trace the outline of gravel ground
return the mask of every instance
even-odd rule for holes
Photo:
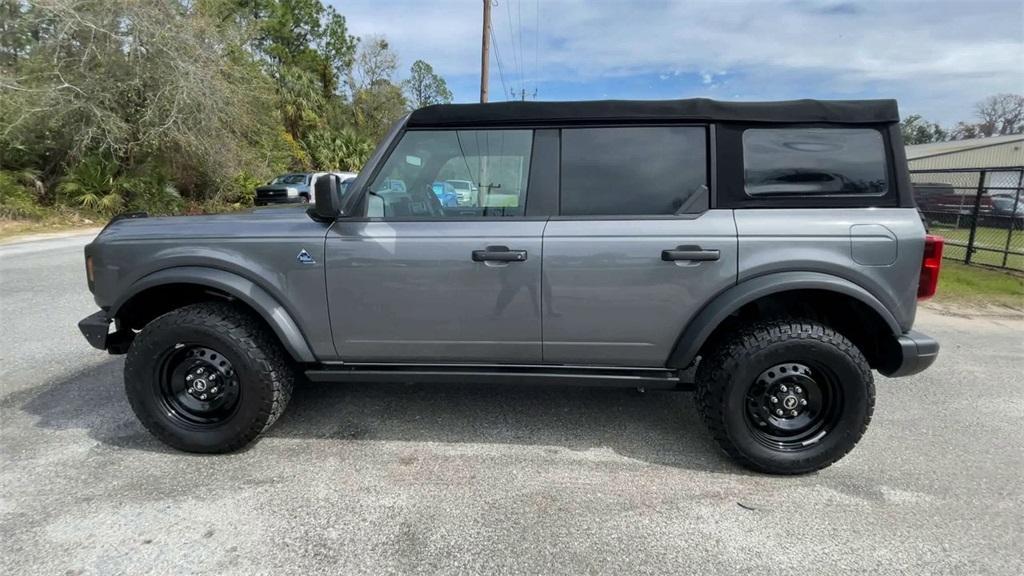
[[[840,463],[820,473],[788,479],[751,474],[731,464],[716,449],[699,421],[688,393],[522,387],[381,385],[306,385],[299,388],[284,417],[260,443],[238,454],[206,457],[173,452],[151,438],[135,420],[122,393],[122,359],[90,349],[74,325],[94,308],[85,285],[81,249],[88,237],[76,236],[0,246],[0,571],[6,574],[381,574],[492,573],[911,574],[1022,574],[1020,543],[1024,532],[1024,381],[1021,377],[1024,321],[996,316],[967,318],[922,309],[917,328],[940,339],[944,347],[936,366],[924,374],[900,380],[879,379],[876,415],[862,443]]]

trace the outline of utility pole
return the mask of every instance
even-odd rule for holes
[[[517,92],[514,88],[510,90],[510,96],[512,100],[519,99],[522,101],[525,101],[527,96],[527,92],[524,87]],[[531,96],[534,101],[537,97],[537,91],[538,90],[534,89]]]
[[[491,24],[491,0],[483,0],[483,15],[481,61],[480,103],[488,103],[489,81],[489,55]],[[487,161],[482,154],[478,154],[478,175],[476,205],[481,207],[486,206],[489,185],[483,184],[487,179]]]
[[[480,99],[481,104],[488,102],[489,76],[489,53],[490,41],[491,19],[491,0],[483,0],[483,24],[482,37],[481,70]]]

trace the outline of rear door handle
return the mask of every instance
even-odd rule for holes
[[[661,260],[666,261],[716,261],[720,259],[720,251],[716,249],[703,249],[699,246],[687,246],[681,245],[673,249],[661,251]]]
[[[472,251],[472,260],[476,262],[521,262],[527,260],[528,254],[526,250],[511,250],[506,246],[489,246],[482,250],[476,250]]]

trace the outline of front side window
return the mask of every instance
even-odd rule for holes
[[[390,218],[496,217],[522,216],[524,212],[533,134],[531,130],[427,130],[406,132],[372,183],[368,205],[368,216]]]
[[[567,129],[562,131],[560,214],[579,216],[675,215],[699,213],[708,209],[706,130],[702,127],[620,127]]]
[[[881,133],[873,129],[851,128],[780,128],[776,129],[746,129],[742,135],[744,162],[745,191],[750,196],[881,196],[887,192],[886,161],[885,145]]]

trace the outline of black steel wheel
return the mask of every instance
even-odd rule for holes
[[[788,451],[801,450],[819,441],[834,429],[842,410],[841,397],[835,383],[835,377],[827,367],[811,368],[795,361],[775,365],[763,371],[751,384],[747,392],[747,421],[755,438],[767,447],[775,450]]]
[[[158,393],[162,405],[169,415],[185,426],[204,427],[215,426],[229,418],[237,408],[240,391],[237,375],[231,363],[225,355],[211,348],[199,345],[178,343],[153,367],[158,371],[154,382],[159,388]]]
[[[698,408],[711,433],[724,451],[743,465],[757,471],[780,474],[800,474],[827,467],[847,454],[863,435],[870,421],[874,403],[874,385],[870,367],[862,353],[847,338],[830,327],[811,320],[780,319],[752,323],[721,339],[700,362],[696,376]]]
[[[168,313],[150,322],[134,339],[125,361],[125,387],[129,402],[140,421],[152,434],[170,446],[189,452],[218,453],[236,450],[253,441],[280,416],[290,397],[293,380],[293,367],[275,335],[252,313],[229,303],[210,302],[186,306]]]

